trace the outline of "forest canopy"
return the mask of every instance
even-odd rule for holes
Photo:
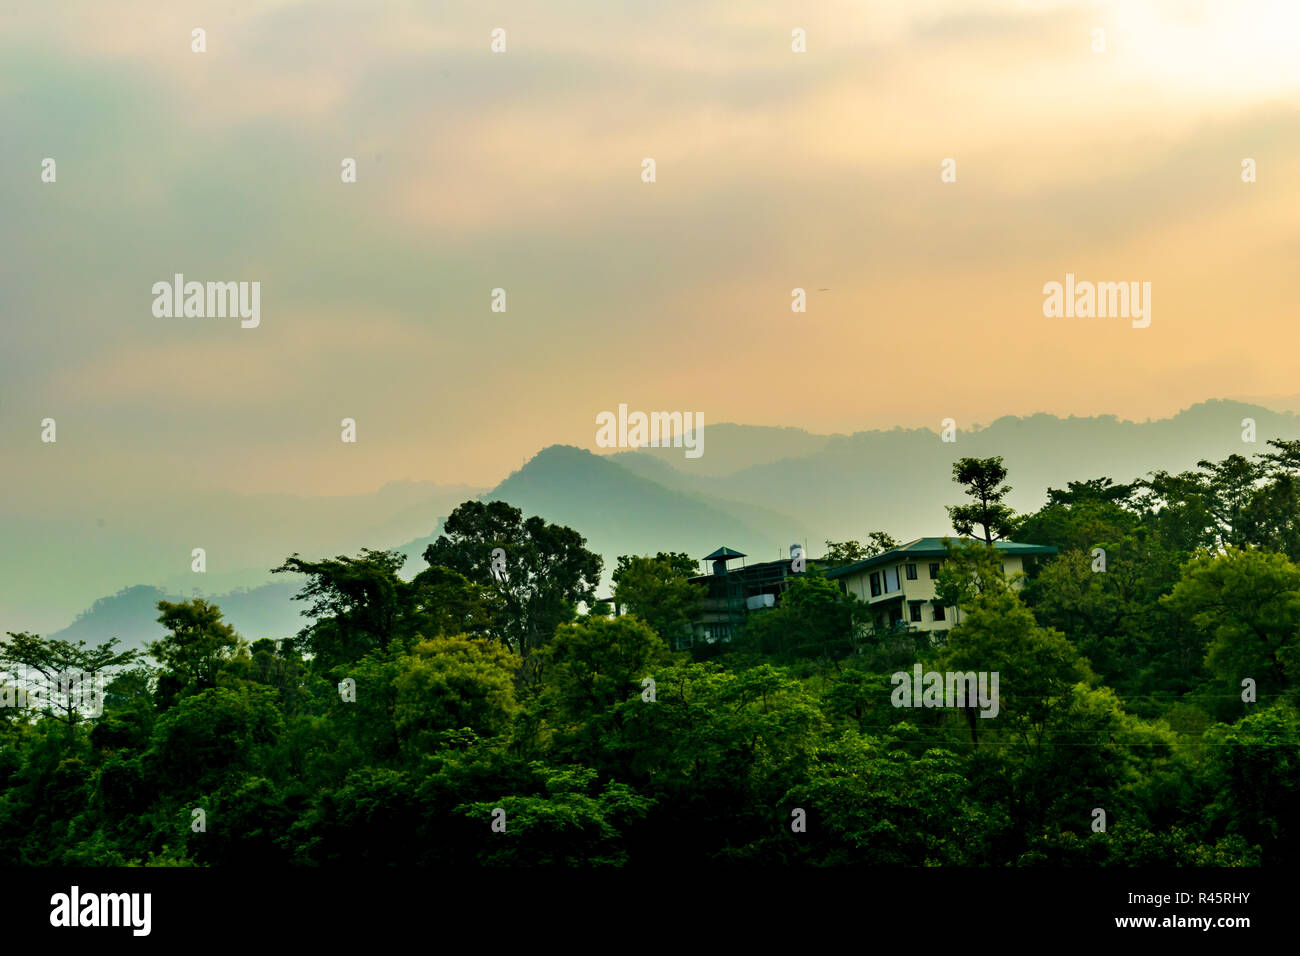
[[[15,633],[0,645],[0,842],[21,865],[201,865],[643,866],[704,864],[891,865],[1294,865],[1300,862],[1300,442],[1270,441],[1270,451],[1123,484],[1093,476],[1050,490],[1040,510],[1017,516],[1003,502],[1008,474],[999,459],[964,459],[954,466],[953,541],[935,587],[961,614],[947,631],[879,626],[825,570],[897,547],[887,531],[835,543],[787,582],[777,606],[750,612],[731,640],[674,649],[704,611],[707,596],[686,553],[619,556],[612,602],[595,599],[603,564],[579,532],[498,502],[467,502],[455,510],[411,581],[400,576],[404,557],[381,549],[315,560],[292,554],[275,571],[301,574],[305,626],[293,639],[245,639],[205,600],[158,603],[165,636],[138,655],[107,640],[95,647]],[[973,707],[896,707],[890,675],[915,672],[998,674],[998,706],[980,716]],[[1057,548],[1018,577],[1002,572],[994,543],[1005,540]],[[103,688],[94,708],[46,691],[67,673]]]

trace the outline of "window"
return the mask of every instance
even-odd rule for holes
[[[878,572],[870,574],[870,589],[872,597],[878,596],[882,593],[881,588],[880,574]]]
[[[945,607],[940,603],[936,601],[933,605],[933,620],[937,622],[945,621]]]
[[[911,622],[922,622],[922,602],[918,601],[909,602],[909,616]]]
[[[884,575],[884,589],[885,593],[891,593],[900,590],[899,575],[899,567],[893,567],[885,570]]]
[[[906,580],[917,580],[918,576],[917,564],[910,563],[906,565]]]
[[[929,576],[931,580],[938,578],[940,567],[940,563],[929,563]]]

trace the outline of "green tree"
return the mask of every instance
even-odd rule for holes
[[[238,689],[216,687],[184,698],[160,717],[154,729],[151,748],[146,755],[148,774],[170,797],[185,798],[216,789],[229,778],[255,768],[259,760],[259,751],[271,743],[283,729],[282,717],[270,688],[247,685]]]
[[[614,603],[639,617],[651,626],[668,645],[672,646],[684,636],[690,636],[692,622],[699,617],[707,589],[704,584],[691,584],[681,562],[674,564],[671,555],[660,554],[654,558],[620,556],[618,569],[614,575]]]
[[[428,638],[440,635],[467,635],[491,640],[501,634],[505,621],[505,609],[499,590],[472,582],[458,572],[446,567],[430,566],[421,571],[406,588],[407,599],[403,605],[401,627],[403,633]]]
[[[1211,818],[1229,832],[1262,849],[1261,862],[1266,866],[1288,867],[1300,863],[1300,827],[1295,810],[1300,799],[1300,717],[1292,707],[1280,704],[1246,717],[1233,726],[1216,725],[1206,734],[1209,742],[1207,777],[1213,796],[1208,812]]]
[[[1262,464],[1234,454],[1219,462],[1199,461],[1198,466],[1205,474],[1206,497],[1217,543],[1221,546],[1244,546],[1247,542],[1247,510],[1266,472]]]
[[[1088,553],[1135,530],[1141,524],[1138,515],[1129,505],[1135,490],[1135,485],[1114,485],[1110,479],[1104,477],[1082,482],[1069,482],[1066,490],[1048,488],[1048,502],[1037,512],[1017,518],[1013,537],[1019,542],[1055,546],[1063,552],[1074,550]]]
[[[1171,547],[1189,554],[1201,548],[1219,549],[1251,543],[1251,532],[1261,519],[1256,501],[1269,475],[1284,476],[1292,473],[1288,467],[1289,453],[1285,444],[1271,443],[1282,449],[1278,454],[1259,456],[1264,459],[1256,462],[1235,454],[1217,462],[1202,460],[1197,463],[1197,470],[1173,474],[1156,470],[1148,480],[1139,483],[1138,503]]]
[[[699,575],[699,566],[697,561],[685,552],[661,552],[655,554],[653,560],[661,564],[666,564],[671,571],[685,578],[691,578]],[[623,575],[637,557],[628,555],[619,555],[616,561],[616,567],[611,577],[615,586],[619,583]]]
[[[247,665],[249,661],[248,646],[222,618],[220,607],[200,599],[175,603],[160,600],[157,606],[161,613],[158,620],[170,633],[163,638],[147,645],[149,653],[162,669],[159,675],[157,691],[160,702],[169,703],[179,695],[192,694],[217,686],[219,677],[223,671]]]
[[[961,536],[974,536],[976,526],[981,528],[985,544],[990,544],[1009,535],[1013,528],[1014,512],[1002,502],[1013,488],[1003,483],[1008,475],[1001,457],[980,458],[966,457],[953,464],[953,478],[973,500],[971,504],[955,505],[947,508],[954,530]]]
[[[1239,693],[1243,678],[1255,679],[1261,695],[1281,693],[1300,676],[1300,569],[1283,555],[1256,550],[1229,548],[1224,554],[1201,554],[1184,567],[1182,579],[1162,602],[1194,625],[1207,647],[1206,665],[1231,694]]]
[[[936,581],[936,595],[944,605],[957,608],[959,612],[971,609],[979,595],[987,592],[1002,593],[1012,586],[1002,569],[1002,558],[998,550],[980,540],[955,541],[946,537],[943,541],[948,557],[943,563]]]
[[[441,636],[418,643],[406,657],[394,681],[395,691],[393,717],[398,736],[412,754],[428,753],[433,748],[442,732],[467,728],[484,737],[499,735],[509,730],[512,718],[518,707],[515,694],[515,676],[521,664],[519,657],[497,642],[460,636]]]
[[[852,731],[817,747],[807,781],[794,785],[781,800],[781,807],[802,807],[809,816],[807,833],[793,835],[785,825],[777,842],[786,851],[778,857],[768,850],[767,862],[809,860],[828,866],[887,866],[980,865],[988,859],[981,850],[990,830],[988,812],[972,796],[963,761],[953,753],[936,748],[914,756],[893,740],[864,737]]]
[[[867,607],[851,595],[844,593],[836,583],[818,574],[803,574],[792,578],[779,606],[772,609],[757,611],[748,616],[738,637],[738,644],[755,652],[783,660],[814,657],[836,662],[854,652],[861,646],[860,631],[868,612]]]
[[[642,679],[650,676],[654,667],[672,659],[669,649],[661,637],[643,621],[631,615],[611,619],[589,618],[559,627],[552,642],[545,649],[541,661],[547,689],[559,702],[568,720],[580,721],[587,715],[598,713],[617,703],[642,694]]]
[[[271,573],[298,573],[308,579],[294,599],[311,603],[302,613],[316,620],[300,632],[304,650],[314,655],[325,669],[359,659],[375,649],[386,650],[395,639],[399,644],[404,635],[398,627],[409,607],[406,584],[397,575],[406,558],[397,552],[365,549],[355,558],[344,556],[316,561],[305,560],[295,552]]]
[[[900,543],[885,531],[871,531],[868,536],[868,541],[865,545],[856,540],[840,542],[826,540],[823,561],[832,566],[849,564],[866,559],[898,547]]]
[[[1275,439],[1268,442],[1276,451],[1258,455],[1266,479],[1242,509],[1241,520],[1245,540],[1260,547],[1286,554],[1293,561],[1300,561],[1300,441],[1287,441]]]
[[[1204,676],[1204,646],[1192,628],[1158,599],[1177,581],[1182,556],[1166,549],[1159,537],[1141,526],[1135,532],[1097,543],[1105,550],[1105,569],[1101,572],[1091,551],[1067,550],[1047,562],[1025,588],[1025,598],[1040,623],[1067,633],[1104,679],[1125,697],[1157,694],[1170,700],[1194,688]]]
[[[264,638],[253,642],[250,648],[249,677],[252,681],[275,688],[279,695],[279,704],[286,713],[292,713],[297,711],[304,696],[304,684],[305,664],[292,637],[278,641]]]
[[[572,621],[578,602],[592,603],[603,560],[585,547],[585,539],[572,528],[549,523],[536,515],[523,520],[522,511],[502,501],[468,501],[455,508],[444,524],[445,533],[425,549],[424,558],[429,565],[451,568],[477,584],[499,589],[505,610],[504,638],[513,650],[526,659],[550,639],[559,625]],[[495,549],[504,552],[504,573],[493,574]]]
[[[539,793],[507,794],[491,800],[465,804],[457,809],[469,819],[481,824],[503,810],[507,826],[500,839],[483,842],[477,861],[486,866],[547,866],[592,867],[621,866],[629,862],[623,831],[646,815],[654,801],[636,793],[629,785],[613,781],[601,783],[597,772],[586,767],[552,768],[538,762],[531,767],[540,780]]]
[[[1091,669],[1072,644],[1059,632],[1039,627],[1032,613],[1009,587],[988,588],[971,598],[964,620],[950,631],[942,657],[943,668],[956,672],[999,672],[999,718],[987,721],[1009,729],[1022,742],[1041,742],[1052,712],[1068,702],[1075,684],[1093,680]],[[973,741],[978,739],[975,708],[967,707],[966,711]]]
[[[784,669],[766,662],[740,671],[727,670],[714,662],[656,666],[657,702],[651,705],[634,696],[618,704],[589,761],[656,800],[642,848],[646,855],[689,863],[753,860],[756,854],[740,850],[788,822],[788,807],[781,806],[784,795],[806,777],[828,724],[813,693]]]
[[[137,658],[138,650],[118,651],[116,638],[94,647],[88,647],[83,639],[73,643],[59,639],[47,638],[26,632],[8,632],[9,640],[0,644],[0,671],[15,667],[31,672],[11,688],[15,693],[22,690],[29,700],[43,700],[46,714],[54,714],[57,708],[59,718],[70,728],[77,723],[87,690],[93,698],[95,684],[112,669],[126,666]],[[17,701],[5,701],[6,707],[13,707]]]

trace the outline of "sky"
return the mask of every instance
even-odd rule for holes
[[[595,448],[596,415],[616,408],[693,411],[710,421],[795,426],[821,433],[990,421],[1004,414],[1166,416],[1205,398],[1294,396],[1300,275],[1300,4],[1293,2],[1098,2],[650,0],[523,2],[93,2],[0,5],[0,450],[10,512],[48,514],[90,497],[119,500],[190,488],[343,496],[404,479],[491,486],[550,443]],[[1126,319],[1045,317],[1043,286],[1070,273],[1082,280],[1151,282],[1151,326],[1137,329]],[[232,318],[156,317],[152,287],[178,273],[190,280],[260,282],[261,324],[248,329]],[[45,417],[57,420],[57,443],[40,442]],[[341,442],[341,419],[355,419],[357,442]],[[807,312],[791,311],[793,288],[807,290]],[[1242,182],[1242,159],[1255,159],[1257,182]],[[343,159],[356,160],[356,183],[342,182]],[[491,311],[495,288],[506,289],[506,312]],[[42,182],[43,159],[56,160],[55,182]],[[492,52],[493,29],[505,29],[505,52]],[[793,30],[805,30],[807,52],[793,52]],[[643,158],[655,159],[655,182],[643,182]],[[206,52],[193,52],[193,29],[205,30]],[[955,160],[956,181],[942,181],[943,160]]]

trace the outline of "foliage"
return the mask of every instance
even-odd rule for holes
[[[577,531],[534,516],[524,519],[522,511],[502,501],[468,501],[457,507],[445,521],[444,534],[426,548],[423,556],[430,566],[450,568],[476,584],[498,590],[504,610],[502,636],[515,652],[526,658],[549,641],[558,626],[572,620],[578,602],[592,603],[603,564],[602,558],[585,548],[586,541]],[[494,565],[494,554],[503,555],[503,565]]]
[[[641,618],[669,645],[690,634],[692,623],[699,618],[707,588],[702,584],[692,584],[687,579],[694,574],[694,564],[684,555],[661,554],[653,558],[621,556],[614,576],[614,604]]]
[[[954,529],[961,536],[973,536],[977,527],[982,529],[981,537],[989,544],[1008,536],[1013,529],[1014,513],[1002,500],[1014,489],[1003,483],[1008,474],[1001,457],[979,458],[965,457],[952,464],[953,480],[963,487],[973,502],[946,508]]]
[[[1276,441],[1251,461],[1239,456],[1122,485],[1100,476],[1050,490],[1042,509],[1016,518],[1003,504],[1006,474],[999,459],[962,459],[953,470],[973,500],[954,509],[954,528],[977,537],[950,542],[936,585],[940,600],[959,609],[948,631],[869,631],[865,606],[813,567],[787,578],[777,606],[753,612],[714,661],[688,661],[669,646],[702,611],[693,561],[681,551],[619,557],[614,598],[631,613],[611,617],[591,601],[601,564],[576,531],[529,517],[503,502],[467,502],[455,511],[414,579],[401,578],[402,555],[376,550],[315,561],[292,555],[277,571],[301,573],[309,623],[295,639],[244,641],[205,600],[158,604],[167,633],[144,660],[108,641],[95,648],[19,633],[0,646],[5,667],[101,672],[105,680],[102,714],[6,706],[0,718],[0,841],[17,865],[135,866],[400,865],[453,867],[769,865],[846,866],[1289,866],[1300,862],[1300,719],[1296,710],[1300,655],[1300,443]],[[890,691],[919,665],[923,672],[997,674],[996,707],[896,707]],[[994,542],[1007,534],[1060,551],[1022,576],[1007,577]],[[868,542],[827,542],[830,561],[850,561],[896,544],[878,532]],[[1105,831],[1092,827],[1098,807],[1109,815]],[[1244,677],[1256,681],[1257,699],[1242,694]]]

